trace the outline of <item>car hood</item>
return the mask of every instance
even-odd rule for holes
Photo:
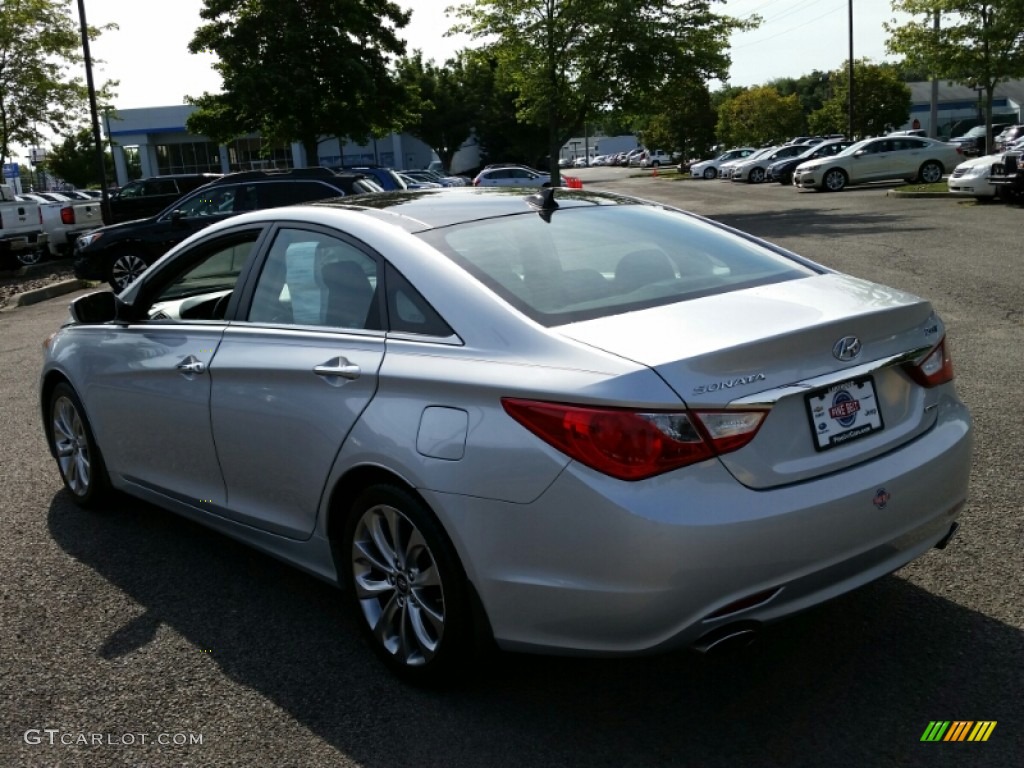
[[[154,216],[145,218],[127,221],[95,228],[91,232],[103,231],[104,236],[110,234],[119,235],[128,234],[146,228],[158,220],[159,216]]]

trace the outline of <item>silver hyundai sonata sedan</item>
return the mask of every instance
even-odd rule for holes
[[[453,674],[485,637],[504,649],[623,655],[685,646],[708,647],[886,575],[952,538],[967,493],[972,431],[970,415],[956,394],[945,326],[924,299],[822,267],[770,244],[678,210],[609,194],[561,189],[452,189],[376,195],[245,214],[211,226],[174,248],[120,295],[98,292],[75,300],[68,322],[47,340],[40,401],[46,437],[72,500],[95,507],[114,489],[181,513],[344,588],[372,646],[392,669],[411,678],[437,680]]]

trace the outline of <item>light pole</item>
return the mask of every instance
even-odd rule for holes
[[[86,72],[86,79],[89,99],[97,166],[101,187],[101,206],[105,223],[111,221],[109,202],[109,196],[106,181],[106,174],[96,97],[89,44],[88,29],[84,4],[84,0],[78,0],[78,4],[84,60]]]
[[[848,24],[849,46],[848,79],[848,132],[850,141],[854,140],[854,69],[853,16],[853,0],[848,0]]]

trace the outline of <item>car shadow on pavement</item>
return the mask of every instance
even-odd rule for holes
[[[390,677],[364,644],[334,588],[203,527],[146,504],[120,497],[98,514],[77,510],[62,490],[52,499],[47,523],[57,545],[142,606],[143,614],[115,630],[95,654],[107,659],[134,653],[166,625],[194,646],[215,648],[220,672],[274,704],[349,759],[368,768],[419,766],[494,768],[717,766],[729,767],[1014,765],[1024,750],[1024,632],[922,590],[900,577],[888,577],[831,603],[766,629],[759,643],[742,651],[705,656],[683,651],[636,659],[571,659],[495,653],[469,680],[442,690],[413,689]],[[933,720],[996,720],[998,725],[987,743],[939,744],[920,742],[927,725]]]
[[[723,212],[710,217],[721,223],[758,237],[774,241],[788,237],[799,237],[812,236],[838,238],[845,236],[871,234],[891,234],[896,231],[903,232],[923,231],[923,227],[909,227],[904,222],[908,219],[897,213],[852,213],[847,209],[822,207],[809,209],[792,208],[744,213]]]

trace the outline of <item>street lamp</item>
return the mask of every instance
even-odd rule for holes
[[[89,99],[97,166],[101,188],[101,206],[105,223],[111,221],[109,197],[106,181],[106,173],[93,75],[84,0],[78,0],[78,6],[87,86]]]

